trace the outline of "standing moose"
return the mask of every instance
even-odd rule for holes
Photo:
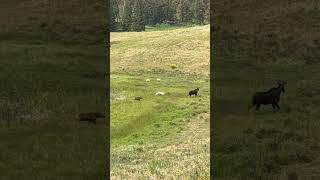
[[[197,96],[198,94],[199,88],[196,88],[196,89],[189,91],[189,96],[191,97],[193,95]]]
[[[261,104],[266,105],[271,104],[273,108],[274,113],[275,112],[275,108],[280,109],[279,104],[278,104],[280,100],[280,96],[282,92],[285,92],[284,86],[286,85],[286,82],[279,81],[278,83],[278,87],[269,89],[268,91],[264,92],[257,92],[253,95],[252,100],[252,104],[248,109],[249,112],[251,108],[255,106],[257,111],[258,111],[261,105]]]

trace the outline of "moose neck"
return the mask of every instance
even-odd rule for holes
[[[282,86],[279,85],[278,88],[275,89],[273,93],[278,94],[276,95],[280,95],[282,92]]]

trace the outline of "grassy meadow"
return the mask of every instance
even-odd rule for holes
[[[319,28],[319,13],[315,13],[320,5],[311,1],[291,1],[287,0],[275,1],[231,1],[219,0],[212,3],[213,11],[212,18],[216,20],[215,24],[216,30],[212,35],[216,50],[212,52],[214,70],[213,91],[215,112],[213,121],[214,125],[213,134],[214,173],[217,180],[241,179],[273,179],[277,180],[298,179],[319,179],[320,175],[319,169],[320,165],[319,155],[320,151],[319,136],[320,125],[319,120],[320,115],[319,106],[320,100],[319,71],[320,67],[319,60],[319,32],[316,28]],[[273,113],[271,105],[261,107],[260,111],[247,112],[251,102],[251,98],[254,92],[267,90],[277,86],[277,80],[287,81],[285,88],[286,92],[281,95],[280,105],[281,109],[278,113]]]
[[[110,128],[111,132],[111,179],[117,179],[121,178],[128,179],[167,179],[174,178],[197,179],[209,179],[209,162],[210,152],[209,139],[210,141],[209,104],[210,91],[209,63],[210,46],[209,41],[209,26],[195,26],[197,27],[181,28],[166,30],[162,29],[143,32],[131,32],[111,33],[111,123]],[[199,97],[188,97],[188,91],[200,87]],[[157,91],[165,92],[165,96],[154,96]],[[134,101],[135,96],[143,96],[141,101]]]
[[[0,42],[0,50],[1,65],[0,82],[1,86],[0,105],[1,109],[0,114],[1,141],[0,145],[2,150],[0,154],[1,160],[0,169],[1,179],[16,179],[22,177],[26,179],[54,179],[58,178],[77,179],[84,177],[98,179],[104,175],[105,161],[105,138],[106,128],[104,120],[99,121],[96,126],[86,123],[79,123],[76,118],[80,112],[95,111],[105,111],[105,74],[103,56],[98,50],[102,46],[67,45],[57,42],[48,42],[30,37],[24,37],[16,38],[12,37]]]
[[[314,176],[318,173],[315,169],[319,167],[319,131],[320,125],[318,121],[320,113],[318,106],[320,101],[319,96],[320,87],[315,83],[320,80],[320,76],[315,76],[316,71],[320,68],[320,65],[303,67],[294,65],[259,67],[246,67],[231,61],[225,60],[224,64],[216,63],[219,67],[225,66],[226,67],[216,71],[217,75],[215,81],[216,86],[215,91],[215,101],[216,105],[215,114],[215,126],[213,135],[215,147],[214,153],[216,156],[216,175],[222,179],[227,179],[231,177],[237,177],[241,179],[251,178],[256,179],[261,178],[266,179],[275,178],[286,179],[287,173],[296,172],[300,178],[305,177],[310,174]],[[288,84],[285,88],[286,92],[282,94],[280,105],[281,109],[278,113],[273,113],[272,106],[262,106],[258,112],[252,111],[248,113],[248,107],[251,102],[251,96],[256,91],[265,91],[272,87],[277,87],[276,81],[279,79],[286,80]],[[237,77],[232,76],[236,73]]]
[[[86,12],[80,16],[75,16],[81,8],[71,11],[73,8],[82,6],[71,0],[64,4],[60,1],[51,2],[39,1],[24,2],[16,0],[1,3],[0,42],[0,130],[1,134],[0,149],[0,175],[2,179],[104,179],[106,166],[106,121],[100,118],[96,125],[77,121],[78,114],[82,112],[95,111],[104,112],[106,107],[105,98],[106,89],[105,72],[106,65],[105,56],[105,46],[102,42],[101,37],[89,34],[84,25],[90,18],[85,16]],[[98,12],[89,15],[98,17]],[[97,42],[100,37],[101,43]]]

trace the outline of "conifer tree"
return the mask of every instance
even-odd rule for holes
[[[191,9],[191,1],[187,0],[179,0],[177,4],[176,17],[177,21],[181,23],[186,23],[191,21],[192,19],[192,13],[190,7]]]
[[[109,20],[110,30],[112,31],[116,31],[117,29],[117,24],[116,20],[119,12],[118,13],[118,9],[117,0],[110,0],[110,8],[111,6],[109,13]]]
[[[203,1],[204,0],[195,0],[194,7],[194,18],[196,23],[199,24],[203,24],[205,19],[205,10],[206,10],[204,5],[205,5]]]
[[[141,0],[135,0],[134,3],[132,11],[132,17],[131,30],[136,31],[144,31],[145,29],[145,21],[143,13],[143,7],[142,5],[143,1]]]
[[[121,27],[122,31],[141,31],[145,30],[145,25],[154,25],[163,23],[174,24],[178,25],[179,24],[197,23],[198,24],[209,23],[210,19],[210,6],[209,8],[210,0],[110,0],[111,5],[111,9],[110,20],[111,29],[116,29]]]
[[[132,1],[128,0],[125,0],[124,3],[122,19],[122,30],[125,31],[130,31],[131,26],[132,22],[132,7],[130,2]]]

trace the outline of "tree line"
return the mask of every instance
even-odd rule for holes
[[[206,24],[210,22],[210,0],[110,0],[110,10],[109,19],[111,31],[144,31],[146,25],[153,26],[159,24],[179,25],[192,24]]]

